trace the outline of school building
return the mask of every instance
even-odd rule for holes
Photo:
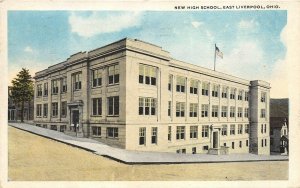
[[[63,62],[51,66],[35,74],[34,120],[35,125],[63,132],[69,135],[92,138],[113,146],[129,150],[175,152],[180,153],[208,153],[212,154],[241,153],[270,154],[269,113],[270,84],[264,81],[256,80],[251,81],[229,75],[177,60],[172,58],[169,53],[160,47],[140,40],[126,38],[91,51],[76,53]]]

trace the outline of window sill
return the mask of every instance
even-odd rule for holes
[[[119,117],[119,115],[107,115],[107,117]]]
[[[108,84],[107,87],[121,85],[118,83],[114,83],[112,84]]]
[[[145,86],[143,85],[148,86],[157,87],[157,85],[148,84],[144,83],[140,83],[138,84]]]
[[[77,90],[73,90],[73,92],[77,92],[82,90],[80,89],[75,89]]]
[[[101,136],[93,135],[92,136],[92,137],[97,138],[101,138]]]
[[[58,93],[53,93],[50,95],[58,95]]]
[[[48,95],[44,95],[43,97],[48,97]]]
[[[42,116],[36,116],[36,118],[42,118]]]
[[[90,117],[102,117],[102,115],[90,115]]]
[[[92,86],[91,90],[92,89],[97,89],[102,88],[102,85],[98,86]]]
[[[106,139],[116,140],[120,140],[119,139],[118,137],[106,137]]]

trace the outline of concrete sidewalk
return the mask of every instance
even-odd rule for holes
[[[63,133],[23,123],[8,123],[10,126],[32,133],[64,143],[70,145],[83,149],[90,151],[98,155],[104,156],[126,164],[166,164],[189,163],[210,163],[233,162],[240,162],[263,161],[287,161],[289,156],[273,155],[267,156],[263,155],[245,154],[216,155],[200,154],[181,154],[171,153],[157,152],[153,152],[131,151],[112,147],[104,144],[95,140],[87,138],[80,138],[69,136]]]

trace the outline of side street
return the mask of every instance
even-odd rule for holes
[[[9,126],[8,129],[9,163],[8,176],[10,181],[93,181],[99,181],[103,180],[108,181],[176,181],[184,180],[203,181],[212,181],[221,180],[225,181],[244,180],[288,180],[288,161],[262,161],[240,162],[204,163],[180,164],[164,164],[130,165],[124,164],[76,147],[72,147],[68,145]],[[200,159],[204,162],[206,155],[178,154],[159,154],[147,155],[148,158],[143,157],[145,152],[131,152],[109,147],[97,143],[98,149],[102,149],[102,154],[107,153],[116,156],[116,154],[121,155],[128,160],[135,156],[148,161],[152,160],[161,161],[163,158],[174,161],[175,157],[187,160]],[[67,142],[84,146],[89,146],[97,144],[87,139],[74,140],[74,137],[65,137],[66,135],[53,131],[50,133],[45,130],[42,132],[47,136],[56,134],[56,138],[64,139]],[[37,130],[41,128],[29,126]],[[210,154],[211,160],[215,157]],[[220,158],[229,156],[218,156]],[[235,161],[238,157],[239,156],[235,156]]]
[[[154,152],[132,151],[112,147],[99,142],[92,139],[85,138],[81,138],[69,136],[63,133],[30,125],[31,124],[19,123],[9,123],[9,125],[22,130],[35,134],[58,141],[76,147],[81,148],[94,153],[98,155],[105,156],[114,160],[122,162],[126,164],[157,164],[161,163],[165,164],[186,163],[207,163],[230,162],[239,162],[262,161],[283,161],[288,160],[288,156],[284,155],[265,155],[243,154],[218,155],[200,154],[178,154],[174,153]]]

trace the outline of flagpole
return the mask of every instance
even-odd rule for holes
[[[214,70],[215,72],[216,62],[216,44],[215,42],[215,46],[214,59]]]

